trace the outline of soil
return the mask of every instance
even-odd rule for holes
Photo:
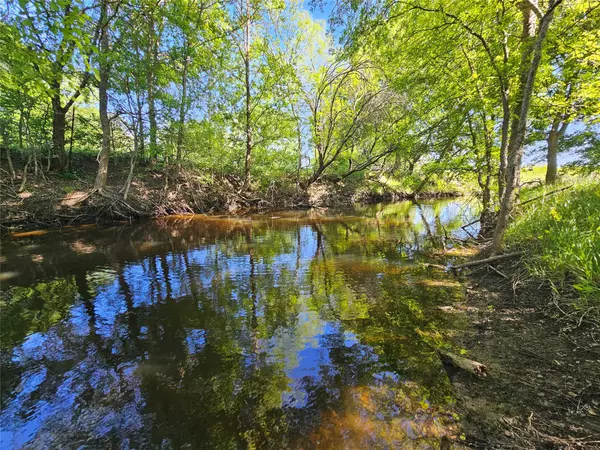
[[[326,207],[357,202],[365,203],[417,198],[414,194],[394,192],[375,194],[348,184],[320,182],[305,190],[289,180],[272,181],[266,188],[257,188],[240,194],[241,181],[232,176],[222,177],[189,168],[181,170],[178,174],[172,169],[145,164],[137,168],[127,199],[123,199],[123,188],[129,172],[129,158],[118,155],[112,155],[106,189],[101,192],[92,191],[98,163],[93,156],[83,154],[73,156],[74,171],[69,173],[45,172],[39,171],[38,175],[29,172],[24,185],[22,170],[17,170],[17,176],[14,180],[4,166],[0,170],[0,233],[61,226],[100,223],[129,222],[146,217],[157,217],[176,214],[213,213],[243,214],[247,212],[317,207]],[[446,197],[459,196],[455,192],[442,193],[421,193],[418,198]],[[25,162],[14,156],[14,167],[23,167]]]
[[[479,378],[464,372],[451,375],[463,414],[464,430],[467,444],[472,448],[493,449],[600,449],[600,326],[580,311],[570,309],[569,300],[573,294],[566,292],[558,294],[546,284],[528,276],[525,268],[519,260],[495,265],[497,272],[486,266],[471,271],[466,278],[466,304],[461,306],[468,314],[471,325],[470,332],[456,336],[456,344],[468,351],[465,356],[488,366],[488,376]]]

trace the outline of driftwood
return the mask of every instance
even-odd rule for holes
[[[452,266],[452,270],[456,270],[465,268],[493,262],[521,255],[525,252],[514,252],[512,253],[502,254],[479,260],[470,261],[465,263],[454,266]]]
[[[428,268],[432,268],[441,270],[445,271],[447,268],[448,267],[439,264],[427,263],[425,263],[424,266]]]
[[[487,367],[483,364],[457,355],[440,349],[436,349],[436,351],[440,357],[442,361],[455,367],[466,371],[476,375],[485,377],[488,371]]]

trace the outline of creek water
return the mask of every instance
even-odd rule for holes
[[[474,210],[463,200],[444,200],[419,204],[407,202],[356,207],[349,211],[280,212],[247,217],[181,216],[104,229],[77,228],[26,233],[3,239],[1,259],[1,448],[438,448],[442,439],[460,437],[460,421],[448,376],[433,349],[450,345],[450,338],[466,325],[460,314],[450,314],[444,306],[461,301],[464,288],[450,274],[424,265],[442,245],[451,246],[448,236],[466,237],[460,226],[472,219]]]

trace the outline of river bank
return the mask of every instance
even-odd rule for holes
[[[473,448],[555,449],[600,448],[600,348],[598,324],[587,320],[579,311],[567,308],[576,293],[552,291],[548,283],[543,283],[529,275],[523,262],[517,260],[494,266],[496,270],[484,265],[466,275],[466,298],[462,306],[470,326],[470,330],[457,336],[456,344],[468,351],[466,356],[486,365],[489,370],[487,378],[476,378],[464,373],[455,374],[452,381],[463,416],[464,431],[469,445]]]
[[[41,228],[98,223],[131,222],[144,218],[197,213],[224,213],[242,215],[249,212],[348,205],[354,203],[392,202],[407,199],[423,199],[457,197],[459,192],[424,192],[418,195],[408,192],[400,192],[357,186],[347,183],[316,183],[305,189],[290,180],[274,180],[267,186],[258,186],[241,194],[238,180],[205,173],[196,170],[184,169],[177,174],[171,169],[144,167],[135,174],[126,199],[123,192],[130,169],[125,159],[117,159],[109,172],[107,187],[100,193],[93,190],[97,163],[93,159],[81,157],[76,160],[77,172],[71,173],[41,172],[37,177],[30,173],[24,182],[22,173],[12,180],[10,176],[2,177],[0,184],[0,227],[3,233]]]

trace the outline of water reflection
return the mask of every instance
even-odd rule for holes
[[[465,206],[452,202],[417,205],[406,203],[362,208],[350,214],[281,213],[242,219],[195,216],[169,218],[132,227],[53,233],[4,242],[2,271],[19,274],[2,283],[2,448],[106,447],[217,448],[396,448],[410,442],[411,448],[436,448],[444,437],[454,438],[458,431],[449,381],[433,349],[445,343],[449,334],[461,326],[459,317],[436,308],[461,298],[461,286],[444,273],[415,264],[430,249],[441,244],[464,223]]]

